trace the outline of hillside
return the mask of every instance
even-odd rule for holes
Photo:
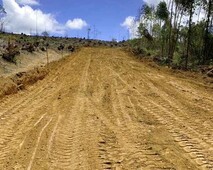
[[[95,169],[155,169],[182,169],[186,170],[205,169],[213,169],[213,110],[213,90],[189,78],[183,78],[152,67],[135,59],[131,56],[118,48],[84,48],[68,57],[49,65],[49,73],[40,81],[20,92],[0,99],[0,169]]]
[[[113,48],[122,47],[126,46],[125,42],[114,42],[106,41],[81,38],[72,38],[39,36],[30,36],[23,34],[4,33],[0,33],[0,89],[0,98],[5,95],[11,94],[23,89],[25,89],[25,86],[32,84],[39,80],[43,79],[48,72],[47,64],[59,60],[76,51],[83,47],[108,47]]]

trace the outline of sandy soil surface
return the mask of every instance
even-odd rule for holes
[[[182,170],[213,169],[213,90],[183,78],[179,78],[164,72],[152,68],[135,60],[119,49],[93,48],[84,48],[79,52],[51,65],[50,73],[41,81],[16,94],[5,97],[0,100],[0,169],[34,170],[53,169],[51,170],[73,169],[98,170],[102,169],[129,170],[146,170],[177,169]]]
[[[46,65],[47,61],[47,57],[46,52],[37,51],[32,53],[26,52],[22,52],[21,55],[20,55],[16,57],[17,61],[17,63],[16,64],[12,63],[6,61],[0,57],[0,76],[5,77],[7,77],[15,74],[19,72],[29,71],[30,70],[36,67]],[[67,53],[63,54],[63,56],[61,52],[57,52],[53,50],[49,49],[48,51],[49,61],[50,62],[58,60],[67,55]]]

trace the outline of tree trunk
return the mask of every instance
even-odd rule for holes
[[[190,9],[189,14],[190,12],[189,22],[188,37],[187,48],[186,52],[185,65],[186,70],[188,68],[188,64],[189,54],[191,43],[191,37],[192,29],[191,31],[192,27],[192,23],[193,11],[193,6],[194,2],[192,2],[194,1],[190,2]]]
[[[204,37],[204,41],[203,56],[203,64],[205,64],[209,57],[208,54],[209,56],[209,51],[208,53],[209,47],[209,36],[208,38],[209,34],[209,28],[211,21],[210,17],[211,18],[212,2],[212,0],[209,0],[208,9],[207,18]]]
[[[168,57],[171,62],[172,60],[173,59],[171,54],[172,48],[172,39],[171,41],[172,37],[172,26],[173,12],[174,1],[173,0],[171,5],[171,9],[170,13],[171,11],[170,21],[169,25],[170,23],[169,32],[169,42],[168,47],[169,45],[168,52]]]
[[[171,54],[173,58],[174,54],[178,40],[179,36],[180,28],[183,15],[183,12],[185,11],[182,10],[179,17],[177,18],[180,18],[179,23],[178,20],[176,24],[177,26],[177,31],[175,37],[175,39]]]

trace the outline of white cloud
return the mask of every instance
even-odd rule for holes
[[[68,20],[66,24],[66,26],[70,29],[75,29],[79,30],[87,26],[89,24],[85,23],[87,22],[85,21],[80,18],[76,18],[72,20]]]
[[[121,25],[121,26],[126,28],[127,29],[128,29],[130,36],[131,40],[133,38],[135,38],[139,35],[137,35],[139,23],[140,22],[136,21],[135,17],[131,16],[128,16]]]
[[[155,5],[155,6],[159,4],[162,0],[142,0],[149,5]]]
[[[134,26],[135,21],[135,17],[131,16],[128,16],[125,20],[121,25],[122,26],[128,28],[126,29],[130,29],[133,25]]]
[[[6,31],[17,33],[22,33],[29,34],[33,33],[34,35],[36,32],[36,27],[37,29],[37,33],[41,34],[40,33],[46,30],[47,32],[52,33],[57,33],[62,34],[64,31],[64,26],[61,26],[57,21],[52,14],[45,13],[40,10],[35,10],[28,5],[21,6],[14,0],[3,0],[3,5],[7,14],[6,15],[4,19],[5,21],[5,27]],[[34,0],[21,0],[22,2],[26,2],[30,3],[31,1],[31,5]]]
[[[39,2],[36,0],[17,0],[17,4],[18,3],[22,5],[31,5],[29,6],[35,5],[39,5]]]

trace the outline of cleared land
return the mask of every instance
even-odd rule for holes
[[[58,62],[53,63],[50,67],[50,72],[45,79],[16,94],[5,97],[0,100],[0,169],[38,169],[83,169],[87,170],[102,169],[146,170],[175,169],[185,170],[206,169],[213,169],[213,89],[205,88],[192,80],[180,78],[150,67],[134,59],[119,49],[95,48],[84,48],[79,52]]]

